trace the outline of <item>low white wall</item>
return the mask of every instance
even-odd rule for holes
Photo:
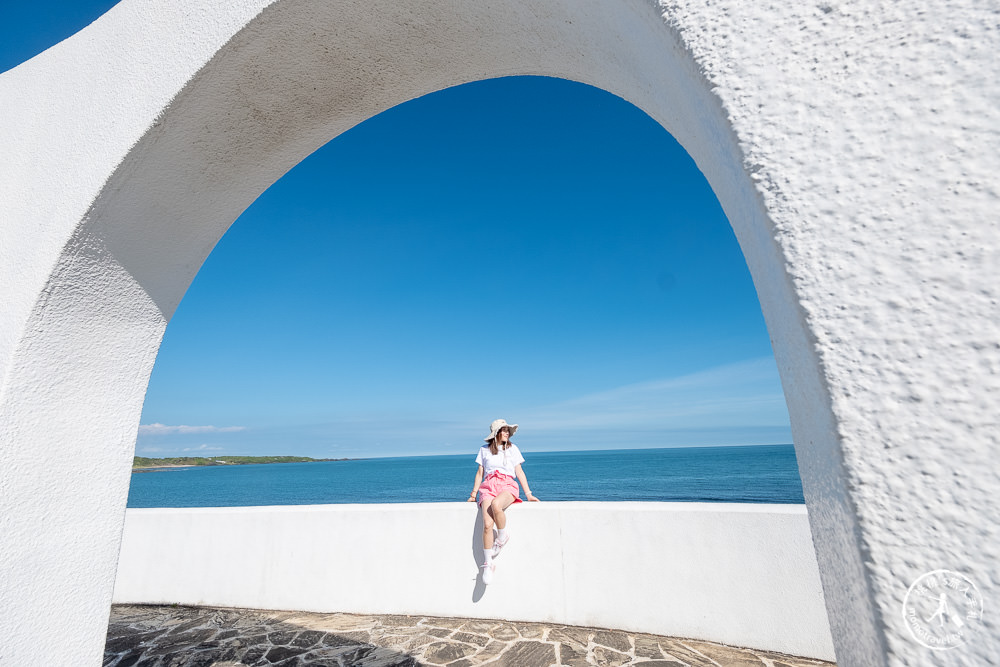
[[[555,502],[517,505],[509,511],[511,541],[499,558],[494,583],[485,588],[477,574],[482,560],[481,522],[472,503],[285,506],[232,508],[130,509],[127,513],[114,597],[117,603],[171,603],[234,607],[498,618],[586,625],[704,639],[833,661],[834,652],[805,505]]]

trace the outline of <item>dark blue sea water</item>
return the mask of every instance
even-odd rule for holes
[[[193,507],[360,503],[465,502],[472,488],[476,467],[474,455],[383,458],[347,461],[223,466],[182,468],[132,474],[128,507]],[[533,493],[543,501],[671,501],[789,503],[804,503],[793,445],[770,445],[764,446],[714,447],[563,452],[523,452],[526,459],[523,467]]]

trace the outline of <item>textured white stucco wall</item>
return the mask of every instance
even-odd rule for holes
[[[239,213],[273,181],[317,147],[363,119],[407,99],[460,82],[508,74],[558,75],[602,87],[645,109],[687,148],[721,199],[754,277],[784,385],[837,658],[843,665],[984,663],[1000,651],[996,616],[988,613],[1000,582],[996,513],[985,512],[1000,490],[996,452],[1000,328],[997,321],[1000,88],[996,74],[998,8],[971,0],[890,4],[867,0],[772,4],[719,0],[510,0],[494,3],[285,0],[242,2],[124,0],[102,20],[0,78],[0,440],[5,464],[0,469],[0,661],[97,664],[112,590],[134,439],[146,383],[164,327],[205,256]],[[963,647],[934,653],[914,642],[903,624],[900,606],[908,585],[924,572],[944,568],[964,572],[987,599],[985,620]],[[54,618],[60,618],[60,634],[37,652]]]
[[[466,503],[171,509],[128,509],[113,600],[124,603],[184,604],[254,608],[519,619],[672,634],[831,660],[834,654],[805,506],[799,505],[562,502],[521,505],[510,511],[511,542],[498,559],[495,581],[487,588],[479,578],[482,526],[476,506]]]

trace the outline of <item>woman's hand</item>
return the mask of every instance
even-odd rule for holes
[[[474,492],[468,497],[467,502],[474,502],[475,500],[475,496],[476,496],[475,492]]]
[[[532,494],[530,493],[526,493],[526,497],[529,502],[540,502],[540,500]]]

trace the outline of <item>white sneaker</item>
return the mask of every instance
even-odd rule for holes
[[[492,549],[492,555],[494,558],[498,556],[503,548],[510,540],[510,536],[508,535],[506,540],[500,541],[499,538],[495,540]]]
[[[485,585],[489,585],[492,581],[495,570],[495,565],[491,563],[484,563],[482,566],[482,580]]]

